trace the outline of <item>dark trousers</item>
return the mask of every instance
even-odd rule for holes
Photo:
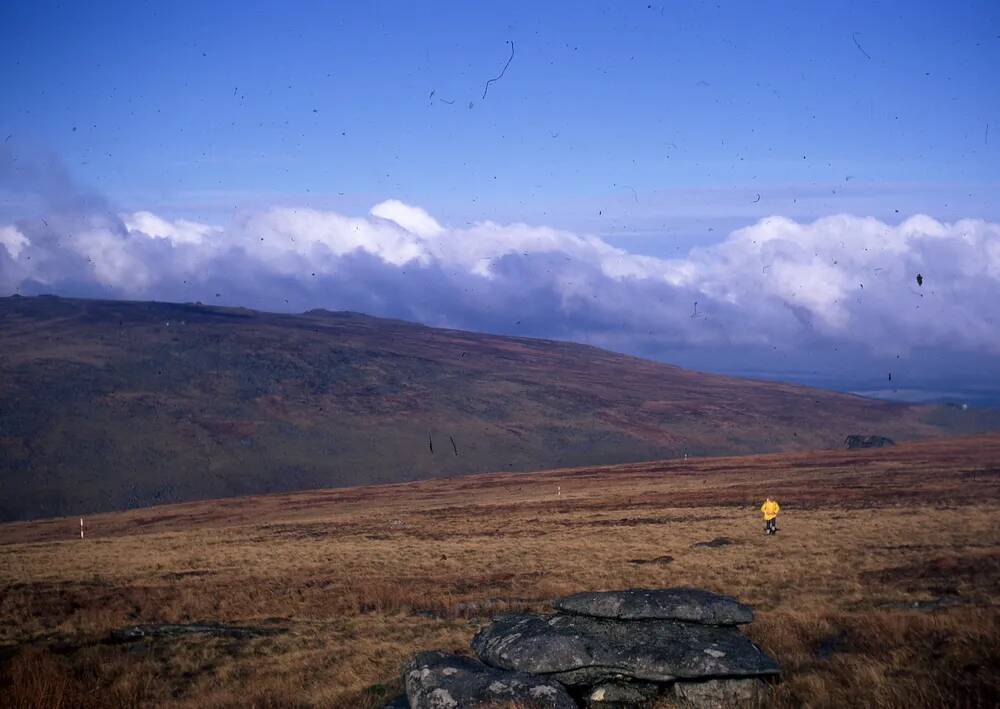
[[[776,522],[776,518],[765,521],[765,532],[768,534],[775,534],[777,531]]]

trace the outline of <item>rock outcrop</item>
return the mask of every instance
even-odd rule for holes
[[[549,679],[534,676],[523,672],[511,671],[488,666],[470,657],[435,651],[418,654],[404,670],[403,678],[410,709],[445,709],[496,705],[502,702],[517,702],[541,709],[574,709],[577,705],[562,685]]]
[[[846,449],[874,448],[890,446],[894,446],[895,442],[888,437],[876,435],[870,435],[866,436],[857,434],[852,434],[845,437],[845,445]]]
[[[419,654],[403,673],[408,705],[411,709],[485,706],[496,701],[516,701],[531,707],[583,707],[615,709],[644,706],[660,698],[668,698],[679,706],[706,709],[760,703],[766,699],[767,681],[779,673],[778,664],[738,630],[738,625],[753,621],[752,609],[733,598],[690,587],[581,593],[553,601],[555,614],[522,613],[499,616],[475,635],[471,646],[480,660],[437,652]]]

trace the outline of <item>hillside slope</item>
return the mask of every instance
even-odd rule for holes
[[[690,455],[731,454],[839,446],[847,433],[876,433],[903,439],[999,427],[996,415],[943,408],[904,406],[796,386],[708,375],[574,344],[451,331],[354,314],[322,311],[284,315],[198,305],[13,297],[0,299],[0,520],[83,513],[177,501],[491,471],[624,462]]]
[[[549,612],[551,598],[582,591],[691,585],[734,596],[754,607],[756,618],[744,631],[783,667],[768,709],[856,707],[1000,707],[1000,524],[1000,434],[907,443],[891,449],[816,451],[586,467],[515,475],[500,474],[184,503],[86,517],[86,539],[80,540],[75,517],[0,524],[0,707],[297,707],[379,709],[400,690],[401,666],[420,650],[462,649],[492,616],[508,612]],[[246,628],[250,635],[229,637],[202,632],[150,634],[132,643],[114,642],[122,630],[169,623]],[[763,535],[759,509],[764,494],[781,502],[778,536]]]

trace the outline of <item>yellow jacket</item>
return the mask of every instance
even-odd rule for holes
[[[765,522],[766,521],[776,518],[780,510],[780,505],[775,501],[770,499],[766,499],[761,508]]]

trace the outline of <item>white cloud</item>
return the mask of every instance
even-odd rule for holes
[[[175,244],[184,243],[202,243],[207,238],[222,231],[220,228],[184,220],[169,221],[147,211],[140,211],[130,214],[122,214],[120,217],[128,230],[141,232],[151,237],[166,239]]]
[[[992,304],[1000,302],[1000,225],[970,218],[948,224],[920,214],[894,225],[869,217],[836,214],[806,224],[775,215],[735,231],[717,245],[693,249],[685,258],[663,259],[628,252],[597,238],[542,226],[480,222],[465,228],[447,228],[421,209],[392,199],[375,206],[368,216],[354,217],[314,209],[281,207],[246,215],[225,228],[138,212],[115,219],[83,217],[50,219],[51,229],[29,220],[0,229],[0,241],[14,258],[28,246],[37,257],[0,283],[11,291],[32,282],[49,284],[91,282],[113,295],[190,300],[223,297],[228,303],[278,309],[315,307],[353,309],[459,327],[500,330],[517,321],[527,334],[596,340],[624,350],[638,338],[668,346],[682,344],[765,345],[788,349],[818,338],[859,345],[881,354],[929,345],[1000,354],[1000,327],[993,321]]]
[[[414,234],[425,237],[437,235],[443,231],[443,227],[422,208],[409,205],[397,200],[387,200],[375,205],[370,211],[370,215],[391,221],[406,230]]]
[[[93,278],[103,285],[118,289],[129,294],[141,294],[145,292],[156,277],[154,271],[156,263],[148,263],[142,258],[142,254],[130,248],[129,242],[113,230],[105,228],[96,228],[74,234],[70,248],[92,265]]]
[[[311,264],[322,271],[333,267],[332,259],[359,250],[377,257],[388,263],[398,267],[413,261],[426,262],[429,257],[420,236],[404,229],[397,224],[379,219],[354,218],[306,208],[274,208],[247,218],[226,236],[230,244],[243,246],[251,258],[273,258],[294,270],[306,264]],[[290,262],[283,259],[288,256],[295,256]]]
[[[17,259],[22,250],[29,244],[29,240],[14,226],[5,226],[0,228],[0,245],[4,246],[11,258]]]

